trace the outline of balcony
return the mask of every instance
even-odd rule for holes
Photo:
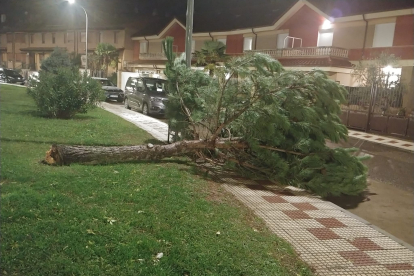
[[[164,53],[160,52],[156,52],[158,53],[140,53],[139,55],[139,59],[142,60],[167,60],[167,59]],[[176,56],[178,56],[182,54],[181,52],[175,52]]]
[[[348,59],[348,50],[346,49],[335,47],[308,47],[304,48],[293,48],[275,49],[253,50],[249,51],[245,51],[245,53],[262,53],[267,54],[276,59],[285,58],[301,58],[306,57],[313,58],[328,57],[341,58]]]

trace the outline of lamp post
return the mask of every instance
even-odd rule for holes
[[[88,16],[86,11],[83,6],[82,6],[78,4],[77,5],[82,8],[85,13],[86,19],[86,23],[85,42],[86,61],[85,68],[86,73],[88,73],[87,69],[88,65]],[[71,4],[75,4],[75,0],[69,0],[67,1]]]

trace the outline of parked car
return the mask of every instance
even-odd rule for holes
[[[156,78],[142,77],[129,77],[126,84],[125,89],[125,98],[124,102],[125,108],[130,109],[136,109],[141,111],[145,115],[165,115],[165,104],[168,100],[167,95],[168,93],[166,88],[167,84],[166,80]]]
[[[15,83],[19,84],[24,85],[25,81],[24,77],[16,71],[11,69],[1,68],[0,69],[0,82],[5,83]]]
[[[115,86],[109,79],[105,78],[91,77],[96,80],[102,85],[102,89],[104,90],[107,102],[109,100],[116,100],[119,102],[123,102],[124,100],[124,94],[123,90]]]

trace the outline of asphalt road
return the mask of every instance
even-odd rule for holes
[[[355,147],[360,149],[356,154],[363,155],[371,155],[370,159],[364,162],[368,167],[368,187],[365,193],[359,196],[353,196],[331,197],[328,200],[359,216],[407,243],[414,245],[414,233],[413,229],[414,221],[414,153],[354,138],[349,138],[348,142],[343,142],[339,144],[328,144],[333,147]]]

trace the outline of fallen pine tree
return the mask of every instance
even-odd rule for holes
[[[316,70],[309,72],[283,70],[280,63],[266,55],[260,54],[247,55],[232,59],[223,66],[214,68],[212,76],[200,71],[187,68],[183,58],[175,58],[172,49],[172,38],[167,38],[163,45],[168,60],[165,72],[168,78],[169,100],[167,106],[167,115],[171,129],[175,134],[173,143],[168,145],[147,145],[116,147],[94,147],[53,145],[46,155],[45,162],[49,164],[63,165],[72,163],[95,164],[114,163],[141,160],[158,160],[168,157],[192,154],[209,162],[234,169],[247,176],[264,177],[283,183],[308,189],[320,195],[358,194],[366,188],[366,168],[361,162],[361,158],[351,154],[356,149],[328,148],[325,141],[338,142],[347,138],[347,129],[340,121],[340,104],[345,102],[345,89],[327,77],[324,72]]]

